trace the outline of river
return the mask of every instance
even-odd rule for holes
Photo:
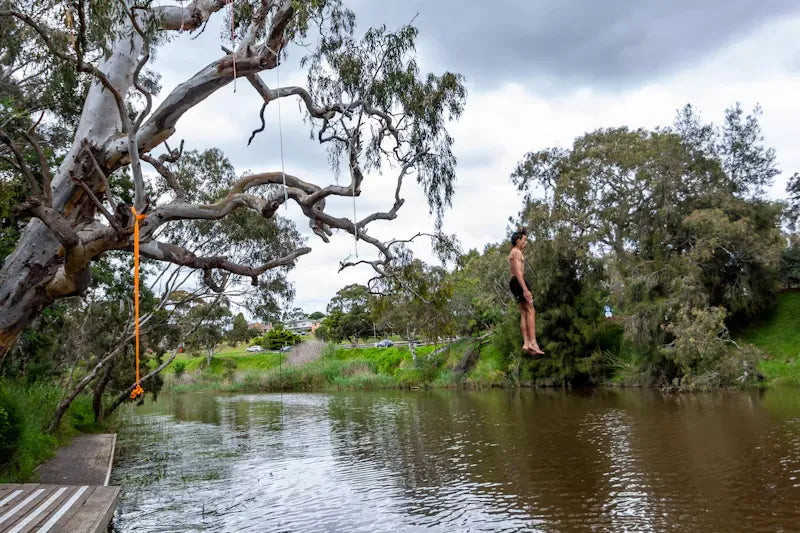
[[[583,392],[529,390],[373,392],[237,395],[191,394],[161,396],[158,401],[124,409],[111,483],[123,487],[113,526],[117,532],[248,531],[646,531],[765,531],[800,530],[800,389],[673,395],[651,390],[598,390]]]

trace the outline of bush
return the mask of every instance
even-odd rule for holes
[[[264,348],[268,350],[277,350],[285,346],[293,346],[302,342],[302,337],[290,331],[285,329],[281,326],[278,326],[269,331],[262,337],[257,342]]]
[[[223,371],[222,374],[224,379],[231,381],[234,377],[237,365],[236,361],[231,358],[225,358],[222,362]]]
[[[177,361],[173,366],[172,370],[175,377],[178,379],[185,373],[187,365],[186,361]]]
[[[18,404],[14,400],[11,396],[4,391],[0,389],[0,466],[9,463],[15,451],[22,434],[23,426],[23,421]]]

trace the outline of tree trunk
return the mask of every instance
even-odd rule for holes
[[[96,364],[92,371],[87,374],[66,397],[59,404],[56,409],[53,419],[48,428],[48,432],[52,433],[58,426],[61,419],[71,403],[97,375],[99,371],[114,360],[124,348],[130,340],[130,338],[122,343],[108,355]]]
[[[209,347],[211,348],[206,348],[206,360],[207,366],[210,366],[213,359],[214,353],[214,347]]]
[[[106,366],[103,374],[93,390],[93,407],[95,422],[100,424],[104,419],[102,397],[106,387],[110,381],[116,361],[114,360]]]
[[[410,331],[412,330],[407,329],[407,334],[408,346],[412,356],[412,361],[416,366],[417,360],[417,356],[415,348],[416,330]]]
[[[54,233],[39,220],[33,217],[24,230],[17,245],[0,270],[0,360],[2,360],[22,331],[40,312],[57,298],[81,292],[88,283],[88,264],[76,271],[65,269],[64,249]],[[52,179],[52,208],[62,213],[75,226],[92,223],[95,215],[95,205],[70,177],[81,179],[96,191],[101,187],[90,157],[84,150],[82,140],[86,139],[94,146],[101,147],[112,141],[120,130],[120,121],[113,95],[96,81],[89,90],[71,149]],[[125,95],[132,83],[132,73],[142,46],[141,38],[126,35],[114,45],[111,55],[99,65],[99,70],[104,72],[121,94]],[[59,274],[63,275],[54,286],[53,282]]]

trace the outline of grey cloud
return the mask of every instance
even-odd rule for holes
[[[369,25],[385,23],[391,28],[408,21],[419,11],[415,24],[420,28],[420,55],[429,54],[423,61],[434,61],[436,70],[447,69],[464,73],[473,87],[493,86],[501,82],[526,80],[536,83],[542,89],[556,89],[566,83],[614,88],[661,76],[697,61],[773,19],[800,13],[800,4],[794,0],[775,0],[767,2],[756,0],[675,0],[668,2],[632,0],[595,1],[583,0],[503,0],[492,2],[468,2],[453,0],[388,0],[380,2],[360,0],[352,4],[363,30]]]

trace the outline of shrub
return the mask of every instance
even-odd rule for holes
[[[177,361],[174,365],[172,370],[175,377],[179,379],[185,372],[186,371],[186,367],[187,365],[185,361]]]
[[[12,397],[4,391],[0,389],[0,464],[6,464],[10,462],[22,434],[23,422],[19,407]]]

